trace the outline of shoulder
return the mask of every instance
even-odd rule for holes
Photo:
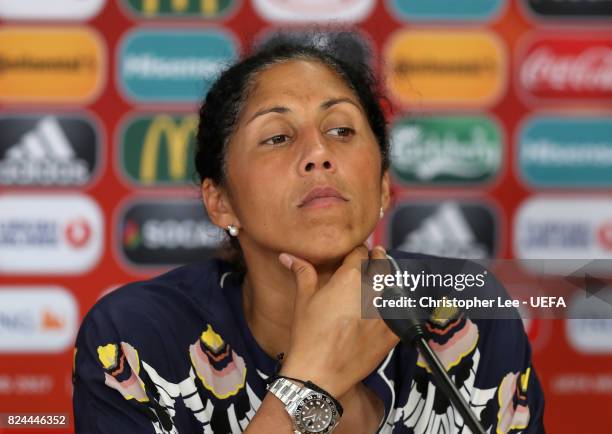
[[[197,333],[199,329],[191,330],[194,326],[198,327],[211,321],[223,311],[220,307],[227,303],[219,283],[225,273],[231,270],[228,264],[218,259],[214,259],[205,262],[183,266],[151,279],[129,283],[117,289],[98,300],[83,319],[77,341],[93,336],[97,338],[137,341],[165,340],[176,334],[180,335]]]

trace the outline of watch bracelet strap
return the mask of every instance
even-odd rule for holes
[[[280,377],[277,379],[282,381],[274,381],[269,387],[269,391],[271,392],[278,398],[287,406],[291,404],[297,398],[300,400],[304,398],[309,395],[312,391],[307,388],[298,386],[284,377]]]
[[[290,380],[289,383],[297,388],[302,390],[313,391],[323,394],[332,400],[340,417],[343,413],[343,408],[339,401],[324,389],[318,386],[312,382],[308,380],[305,381],[298,379],[277,374],[275,374],[267,380],[268,384],[272,383],[277,384],[276,380],[281,379]],[[292,381],[298,382],[304,384],[306,389],[300,387],[290,382]],[[307,394],[303,396],[304,398]]]

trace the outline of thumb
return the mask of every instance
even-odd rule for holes
[[[300,305],[310,298],[316,292],[318,278],[316,271],[310,263],[287,253],[283,253],[279,255],[279,260],[285,267],[293,272],[296,282],[297,289],[296,300],[296,304]]]

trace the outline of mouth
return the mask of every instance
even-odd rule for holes
[[[322,208],[349,201],[342,194],[332,187],[316,187],[309,191],[303,198],[297,208]]]

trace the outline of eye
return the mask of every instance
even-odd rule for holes
[[[355,130],[351,128],[347,127],[336,127],[338,128],[333,128],[327,131],[330,133],[335,136],[342,137],[348,137],[354,134]]]
[[[285,143],[289,138],[289,136],[282,134],[278,135],[276,135],[269,138],[262,142],[261,143],[261,144],[270,145],[279,145]]]

